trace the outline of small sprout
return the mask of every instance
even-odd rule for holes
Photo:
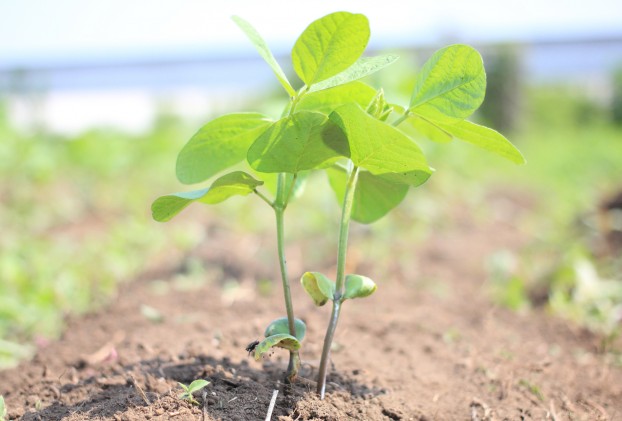
[[[163,322],[164,318],[163,314],[158,310],[153,307],[143,304],[140,308],[141,314],[148,320],[153,323],[159,323]]]
[[[544,397],[539,387],[525,379],[521,379],[519,382],[519,385],[524,387],[540,401],[544,401]]]
[[[193,404],[200,405],[194,398],[193,394],[207,386],[211,382],[201,379],[199,379],[194,381],[188,386],[182,383],[178,382],[179,386],[185,391],[179,395],[179,398],[187,401]]]
[[[0,421],[6,421],[7,418],[5,418],[7,415],[7,409],[5,405],[4,398],[1,394],[0,396]]]

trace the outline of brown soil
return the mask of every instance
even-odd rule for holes
[[[272,420],[622,420],[622,368],[614,363],[612,355],[599,350],[600,338],[538,310],[517,314],[494,305],[488,297],[482,260],[497,248],[518,249],[523,241],[513,225],[499,220],[483,223],[457,218],[448,225],[434,232],[425,245],[413,247],[409,262],[391,267],[392,279],[379,282],[378,292],[370,298],[346,302],[336,337],[327,397],[321,402],[314,394],[312,380],[299,382],[289,392],[280,384],[287,355],[279,350],[262,362],[251,360],[244,348],[262,335],[264,325],[284,312],[279,287],[266,292],[255,281],[275,273],[256,261],[258,253],[267,253],[274,244],[254,237],[239,237],[223,229],[210,232],[209,239],[192,254],[207,264],[206,283],[180,282],[186,265],[177,263],[173,269],[152,271],[122,288],[116,300],[107,308],[95,314],[70,320],[63,338],[40,348],[34,360],[0,374],[0,392],[6,399],[10,419],[39,420],[264,420],[274,389],[279,390]],[[304,378],[314,379],[329,308],[316,309],[296,284],[293,289],[297,315],[307,322],[308,330],[303,349]],[[200,377],[211,381],[204,396],[198,395],[199,406],[180,400],[178,382],[188,383]],[[370,263],[352,258],[352,272],[370,273]],[[296,249],[290,250],[292,274],[300,265]],[[150,316],[142,305],[158,311]]]

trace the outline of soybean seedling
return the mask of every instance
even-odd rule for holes
[[[207,386],[210,382],[202,379],[198,379],[193,381],[190,385],[186,385],[182,383],[178,382],[179,386],[185,391],[179,395],[179,398],[187,401],[193,404],[200,405],[194,398],[193,394]]]
[[[302,286],[318,307],[332,300],[332,312],[324,341],[318,380],[318,393],[324,397],[330,349],[343,303],[347,300],[369,296],[376,290],[376,283],[366,276],[344,273],[350,221],[368,224],[381,218],[402,202],[408,191],[426,182],[433,172],[412,134],[438,142],[460,139],[519,163],[525,162],[523,156],[505,137],[491,129],[466,120],[483,102],[486,78],[481,55],[468,45],[452,45],[435,52],[415,75],[415,86],[408,105],[397,105],[386,100],[383,91],[358,80],[391,65],[399,58],[392,54],[369,57],[362,56],[370,36],[369,23],[364,15],[345,12],[336,12],[312,22],[297,39],[291,52],[293,69],[300,80],[300,87],[295,89],[257,31],[245,20],[234,16],[235,22],[245,33],[270,67],[289,98],[280,116],[275,118],[256,112],[234,113],[219,117],[207,123],[191,138],[178,155],[176,173],[182,183],[191,184],[203,182],[240,163],[245,168],[221,175],[207,188],[160,197],[152,205],[153,218],[159,221],[168,221],[193,202],[216,204],[236,195],[254,194],[274,210],[276,224],[277,248],[285,304],[286,316],[272,321],[265,331],[265,339],[246,348],[259,360],[273,347],[286,348],[291,354],[285,381],[295,381],[300,364],[299,352],[306,328],[302,320],[295,319],[284,249],[284,213],[310,173],[324,171],[341,207],[337,251],[337,272],[334,280],[318,272],[305,272],[301,279]],[[274,183],[277,187],[272,190],[264,188]]]

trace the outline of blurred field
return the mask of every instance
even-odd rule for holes
[[[408,244],[434,234],[429,229],[442,226],[442,219],[469,212],[480,218],[499,217],[522,227],[528,240],[523,254],[516,256],[500,250],[489,259],[492,296],[500,303],[518,310],[547,304],[553,311],[612,337],[619,333],[622,314],[621,251],[607,248],[604,238],[611,232],[622,230],[621,211],[611,211],[608,226],[599,225],[598,208],[604,199],[622,190],[622,127],[609,104],[599,103],[570,88],[538,85],[523,88],[520,107],[513,108],[517,118],[505,133],[526,155],[529,164],[520,168],[465,144],[421,143],[437,173],[421,188],[411,193],[395,214],[368,228],[374,235],[362,237],[361,254],[372,250],[374,241],[392,241],[400,234],[395,247],[373,255],[380,264],[407,258]],[[104,304],[113,296],[118,283],[133,279],[169,249],[188,250],[202,237],[202,228],[189,217],[173,224],[162,225],[151,221],[149,207],[156,195],[185,189],[174,180],[175,156],[183,144],[198,127],[171,115],[160,115],[149,132],[134,136],[111,128],[94,129],[72,138],[51,134],[40,128],[18,129],[0,111],[0,225],[0,368],[30,354],[36,344],[61,334],[64,316],[86,312]],[[328,241],[323,225],[336,220],[337,209],[325,179],[315,177],[289,218],[304,218],[308,227],[290,234],[293,239]],[[209,210],[210,218],[217,218],[229,229],[262,231],[272,236],[271,218],[259,201],[238,199]],[[321,254],[308,256],[311,262],[326,258]],[[489,113],[487,124],[498,127]]]

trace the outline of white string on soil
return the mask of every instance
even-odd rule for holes
[[[266,421],[270,421],[271,419],[272,413],[274,409],[278,393],[278,390],[274,389],[272,397],[268,410],[265,420]]]

